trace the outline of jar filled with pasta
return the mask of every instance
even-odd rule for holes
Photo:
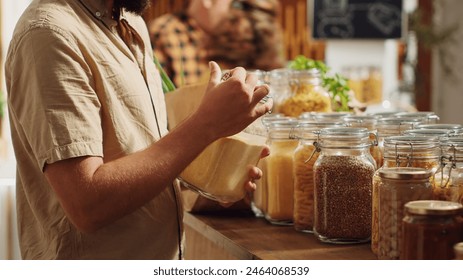
[[[297,231],[313,233],[314,205],[314,195],[313,166],[318,157],[314,143],[317,139],[318,135],[320,129],[328,127],[341,127],[346,126],[342,123],[338,122],[327,122],[305,121],[299,124],[296,130],[296,136],[299,140],[299,143],[294,153],[293,161],[294,191],[294,227]]]
[[[434,177],[433,184],[434,199],[439,200],[443,200],[457,202],[463,204],[463,138],[459,137],[455,138],[441,139],[440,144],[442,152],[441,165]]]
[[[287,116],[298,117],[305,112],[330,112],[332,111],[330,94],[328,92],[322,85],[321,75],[318,69],[312,69],[308,70],[295,70],[291,71],[291,77],[290,81],[291,87],[291,92],[290,97],[282,101],[279,111]]]
[[[404,167],[399,167],[395,168],[383,168],[379,170],[379,203],[378,207],[379,211],[378,225],[379,229],[378,248],[378,259],[399,259],[400,255],[400,249],[399,242],[401,238],[402,230],[402,220],[404,216],[404,206],[407,202],[417,200],[429,200],[432,196],[432,190],[430,180],[433,172],[424,168]]]
[[[293,158],[294,151],[298,144],[294,134],[298,122],[293,120],[287,120],[270,123],[269,127],[267,143],[271,151],[265,162],[266,166],[266,198],[266,206],[264,212],[264,216],[270,223],[278,225],[292,225],[293,220],[294,198]]]
[[[321,242],[342,244],[368,242],[371,235],[371,200],[372,178],[376,168],[376,164],[370,153],[371,142],[368,130],[364,128],[325,128],[320,130],[319,139],[314,145],[320,150],[320,154],[314,165],[314,233]]]
[[[419,136],[392,136],[384,138],[384,160],[383,164],[375,173],[373,179],[372,204],[372,229],[371,248],[374,254],[378,255],[379,223],[379,183],[380,181],[379,172],[385,168],[402,167],[414,167],[423,168],[431,171],[433,175],[440,166],[440,156],[441,154],[438,139],[433,137]]]

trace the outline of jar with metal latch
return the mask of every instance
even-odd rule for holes
[[[264,174],[261,179],[256,181],[256,190],[252,194],[251,208],[256,217],[263,217],[266,210],[267,204],[267,185],[266,181],[267,167],[266,168],[267,157],[266,157],[259,160],[257,167],[262,170],[263,174]],[[268,138],[268,134],[269,128],[272,123],[282,122],[284,123],[288,121],[295,120],[290,118],[286,117],[282,114],[273,113],[268,115],[264,115],[261,119],[261,123],[264,131],[262,135]]]
[[[294,228],[298,231],[312,233],[313,231],[314,207],[314,191],[313,170],[313,166],[318,157],[314,143],[318,137],[319,130],[328,127],[346,127],[342,122],[328,122],[306,121],[300,121],[300,122],[296,130],[296,136],[299,140],[298,146],[294,152],[293,158],[294,194],[294,214],[293,218],[294,222]]]
[[[290,77],[291,71],[290,69],[283,68],[281,69],[275,69],[267,72],[267,76],[270,89],[270,93],[273,99],[273,112],[279,113],[281,110],[280,108],[283,101],[289,98],[291,93],[290,81]]]
[[[424,200],[432,198],[432,190],[430,180],[433,172],[424,168],[404,167],[399,167],[395,168],[383,168],[379,170],[379,203],[378,207],[379,211],[378,224],[379,231],[378,240],[378,259],[399,259],[400,255],[400,250],[399,241],[401,237],[402,229],[402,220],[404,216],[404,206],[407,202],[417,200]]]
[[[422,200],[420,201],[412,201],[405,204],[405,211],[406,215],[402,222],[403,232],[401,242],[400,259],[411,260],[450,260],[455,258],[454,249],[454,245],[463,241],[463,222],[462,215],[463,205],[459,203],[454,202],[430,200]]]
[[[403,135],[418,136],[427,136],[441,138],[456,137],[463,136],[463,130],[459,131],[455,130],[439,129],[429,129],[419,128],[421,129],[417,129],[407,130],[403,132]]]
[[[361,127],[369,129],[371,141],[376,144],[370,147],[370,152],[373,157],[374,158],[378,169],[382,161],[382,155],[377,144],[378,142],[377,124],[378,118],[372,115],[367,115],[363,116],[347,116],[343,118],[344,122],[351,127]]]
[[[291,89],[290,97],[282,101],[279,111],[287,116],[298,117],[305,112],[331,112],[332,110],[330,93],[322,86],[321,74],[319,70],[315,69],[311,69],[309,70],[295,70],[291,71],[290,85]]]
[[[384,150],[384,138],[392,136],[397,136],[402,135],[403,131],[413,129],[414,127],[422,122],[422,119],[417,118],[393,117],[387,117],[383,118],[380,118],[377,123],[378,148],[380,155],[377,156],[380,160],[380,164],[377,166],[379,167],[383,165],[382,161]]]
[[[320,154],[314,165],[314,233],[321,242],[342,244],[368,242],[371,234],[371,200],[372,178],[376,168],[376,164],[370,153],[371,142],[368,129],[364,128],[325,128],[320,130],[319,138],[315,145]]]
[[[402,167],[417,167],[432,171],[432,175],[436,172],[440,165],[440,157],[441,153],[438,139],[434,137],[418,136],[391,136],[385,138],[383,144],[384,151],[383,164],[375,173],[373,177],[372,206],[372,229],[371,248],[374,254],[378,255],[379,227],[379,186],[380,180],[379,173],[383,168]]]
[[[269,125],[267,143],[271,151],[270,155],[266,159],[266,185],[267,189],[266,196],[266,208],[264,212],[264,216],[270,223],[278,225],[292,225],[293,220],[294,198],[293,156],[294,151],[298,145],[298,141],[294,135],[298,121],[292,120],[274,122]]]
[[[440,119],[438,115],[437,115],[433,112],[419,111],[421,112],[401,112],[394,115],[401,118],[403,117],[408,118],[418,118],[422,119],[422,123],[431,124],[437,124]]]
[[[452,138],[442,139],[440,144],[442,152],[441,165],[434,177],[433,183],[434,199],[458,202],[463,204],[463,138],[460,137],[456,138]]]

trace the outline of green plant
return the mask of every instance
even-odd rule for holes
[[[162,87],[164,94],[171,91],[175,90],[176,88],[174,84],[164,70],[156,57],[154,55],[153,59],[155,64],[157,68],[160,73],[162,85]]]
[[[302,55],[298,55],[294,60],[289,63],[289,68],[296,70],[302,70],[317,69],[321,72],[322,83],[323,87],[330,92],[335,112],[336,111],[350,111],[348,104],[350,100],[349,93],[350,89],[347,83],[347,79],[341,75],[336,73],[335,76],[329,75],[329,68],[324,62],[316,60],[310,59]]]
[[[2,91],[0,91],[0,118],[1,120],[4,116],[4,112],[5,114],[4,110],[5,102],[4,96]]]

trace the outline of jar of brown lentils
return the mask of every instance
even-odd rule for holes
[[[314,144],[321,153],[314,165],[314,233],[321,242],[343,244],[369,242],[371,234],[371,205],[372,179],[377,165],[370,153],[371,142],[368,129],[364,128],[327,128],[321,129],[318,141]]]

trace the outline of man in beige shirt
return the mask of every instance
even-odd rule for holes
[[[6,76],[12,136],[17,162],[17,205],[20,246],[23,259],[177,259],[182,257],[182,209],[177,190],[173,183],[177,175],[208,145],[218,138],[234,134],[271,109],[272,102],[259,103],[268,92],[267,86],[256,86],[256,77],[247,74],[243,68],[234,69],[229,80],[220,83],[220,70],[216,63],[210,63],[211,78],[203,100],[197,111],[172,131],[167,133],[166,110],[159,75],[152,61],[152,52],[145,23],[139,15],[148,6],[149,0],[34,0],[18,22],[7,55]],[[249,180],[244,187],[253,189],[252,179],[260,177],[261,171],[252,167]]]

